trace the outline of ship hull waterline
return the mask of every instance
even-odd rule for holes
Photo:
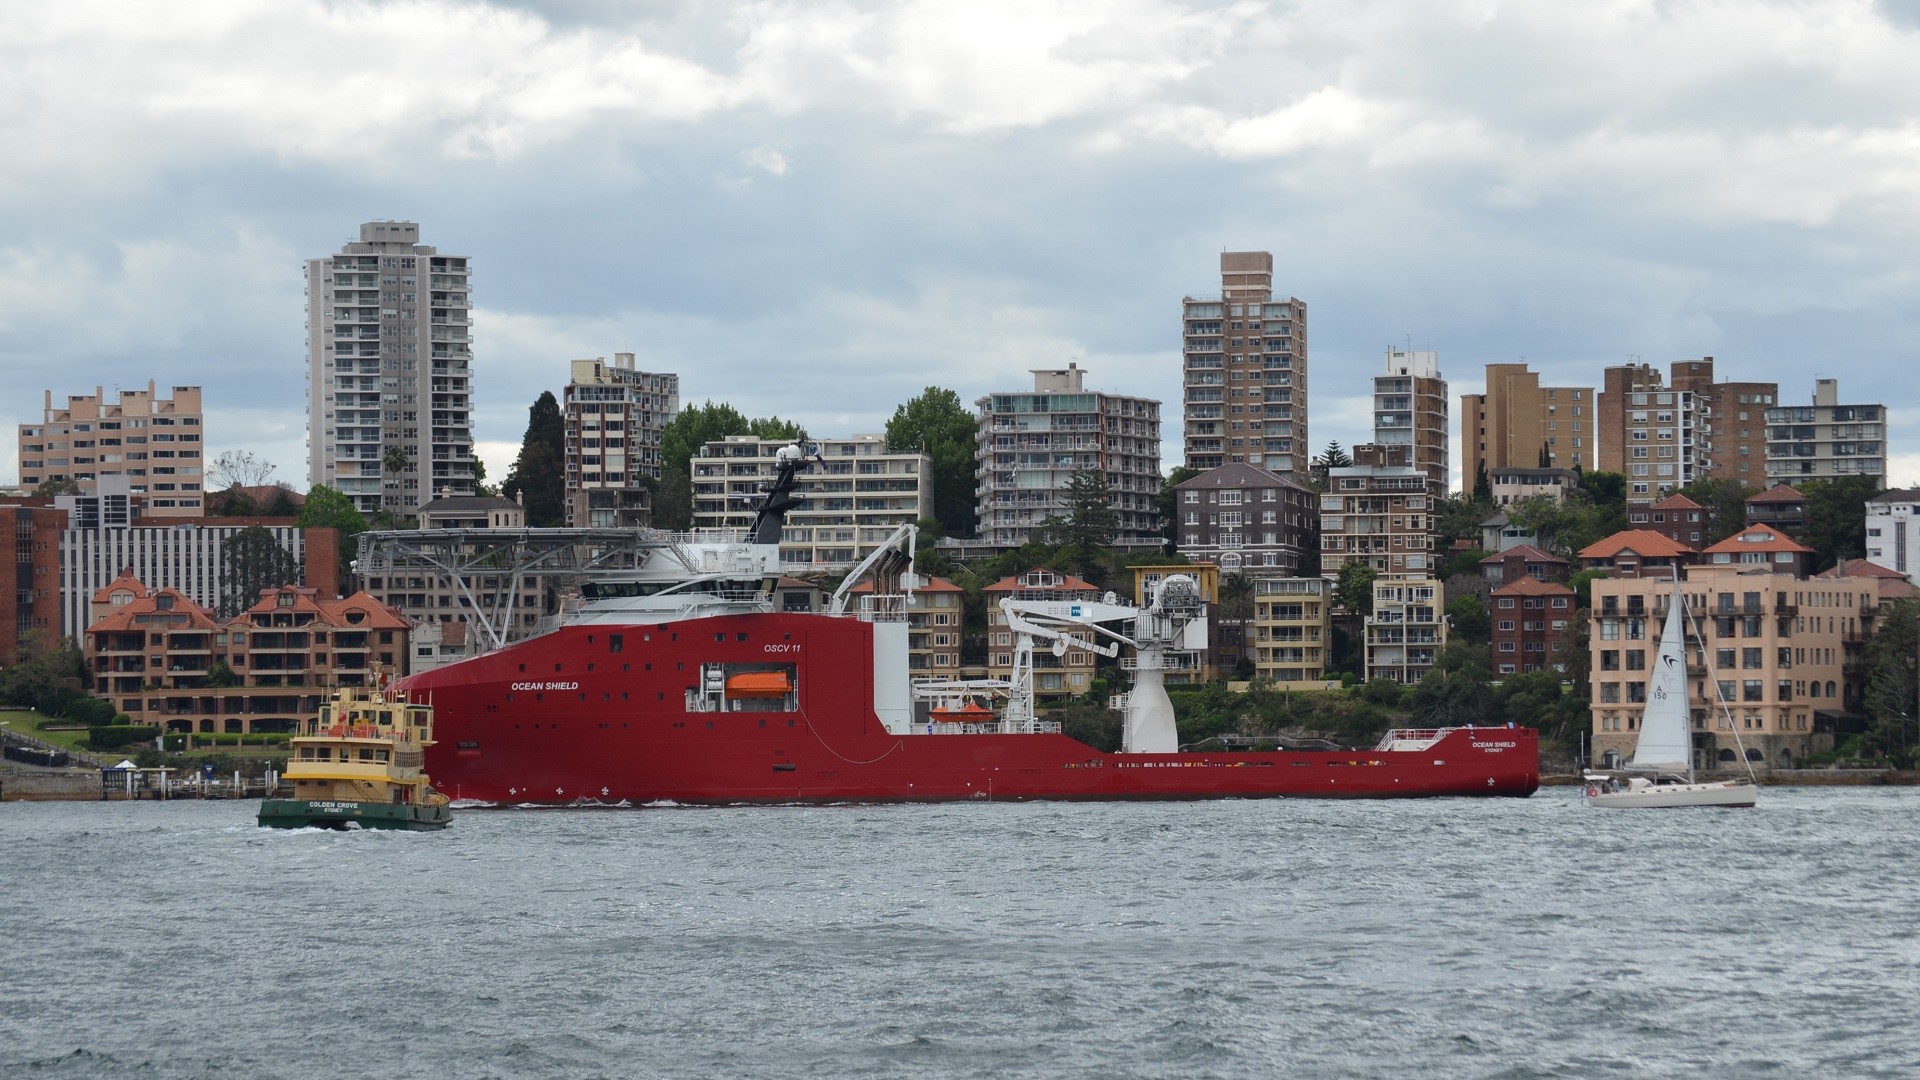
[[[871,627],[858,621],[795,613],[724,616],[648,626],[611,624],[572,626],[400,681],[395,689],[435,708],[438,739],[426,758],[437,788],[457,801],[512,804],[647,803],[710,804],[1074,800],[1183,800],[1284,797],[1320,798],[1526,797],[1538,788],[1537,732],[1524,728],[1454,729],[1418,749],[1140,754],[1104,753],[1062,734],[950,733],[928,722],[909,734],[890,731],[874,710]],[[787,710],[743,703],[739,711],[697,711],[690,707],[703,663],[766,663],[770,658],[790,668],[797,690]]]
[[[285,829],[316,828],[338,830],[355,828],[373,830],[431,831],[447,828],[451,821],[451,810],[446,806],[351,802],[331,800],[269,799],[263,801],[258,820],[260,826]]]

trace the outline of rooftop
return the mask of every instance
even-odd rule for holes
[[[1770,526],[1761,523],[1747,527],[1729,538],[1706,548],[1705,553],[1738,552],[1790,552],[1798,554],[1812,554],[1812,549],[1799,544]]]
[[[1611,559],[1622,553],[1629,552],[1648,558],[1678,558],[1696,553],[1694,548],[1671,539],[1663,534],[1649,530],[1623,530],[1581,550],[1577,555],[1582,559]]]
[[[1786,484],[1778,484],[1745,500],[1749,504],[1759,503],[1768,504],[1804,504],[1806,499],[1803,494]]]

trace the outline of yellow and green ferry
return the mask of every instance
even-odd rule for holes
[[[442,829],[452,822],[448,797],[432,789],[424,767],[424,750],[432,745],[433,707],[388,698],[378,688],[342,687],[290,741],[291,756],[283,779],[293,786],[292,798],[266,798],[259,813],[259,825],[278,828],[379,829],[424,831]]]

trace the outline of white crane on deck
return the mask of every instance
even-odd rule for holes
[[[1207,648],[1206,611],[1195,578],[1176,573],[1157,584],[1145,609],[1119,603],[1111,591],[1100,602],[1002,599],[999,604],[1009,627],[1017,634],[1004,726],[1009,732],[1035,731],[1033,650],[1036,638],[1052,641],[1051,650],[1057,657],[1076,647],[1104,656],[1113,657],[1123,645],[1135,650],[1135,685],[1125,699],[1123,753],[1173,753],[1179,748],[1173,710],[1162,680],[1170,660]],[[1102,623],[1130,623],[1129,634],[1106,628]]]

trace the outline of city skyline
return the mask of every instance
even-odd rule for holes
[[[1273,251],[1274,289],[1313,306],[1317,367],[1310,452],[1370,435],[1369,370],[1384,347],[1440,351],[1453,395],[1475,392],[1484,363],[1526,361],[1550,385],[1597,385],[1603,367],[1715,356],[1727,377],[1778,383],[1783,405],[1810,404],[1815,375],[1878,388],[1891,413],[1890,484],[1920,479],[1906,371],[1916,321],[1900,234],[1920,213],[1904,116],[1915,21],[1885,7],[1840,4],[1844,19],[1804,10],[1633,12],[1314,6],[1293,11],[1131,4],[1123,16],[1076,8],[947,10],[915,3],[863,14],[796,6],[739,22],[692,10],[619,21],[590,4],[187,7],[192,36],[95,8],[9,11],[4,55],[19,69],[46,72],[0,110],[20,152],[3,174],[17,210],[0,239],[0,359],[26,392],[8,396],[0,422],[27,423],[41,396],[160,384],[208,386],[209,450],[254,449],[297,486],[304,480],[300,260],[350,241],[357,222],[407,219],[487,272],[474,312],[476,435],[491,478],[500,479],[539,391],[564,386],[567,360],[634,351],[643,370],[681,373],[684,401],[729,400],[751,415],[780,414],[830,436],[877,430],[897,404],[932,382],[971,397],[1075,361],[1109,392],[1180,401],[1177,297],[1214,292],[1220,251]],[[372,81],[404,105],[368,110],[347,88]],[[1776,40],[1820,40],[1817,54],[1785,55]],[[1488,94],[1484,87],[1545,84],[1554,94]],[[409,48],[418,62],[394,69],[382,44]],[[1676,57],[1648,80],[1645,56]],[[21,475],[8,446],[0,481]]]

